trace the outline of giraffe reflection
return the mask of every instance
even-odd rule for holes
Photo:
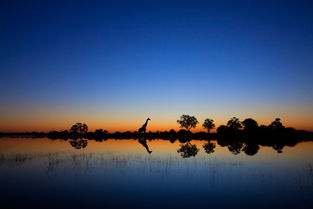
[[[139,138],[138,141],[139,143],[143,145],[149,154],[153,153],[152,152],[151,150],[150,152],[148,145],[147,144],[147,140],[146,139],[142,137],[143,138]]]

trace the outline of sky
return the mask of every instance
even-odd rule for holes
[[[147,1],[23,1],[5,0],[0,2],[0,108],[0,131],[8,132],[19,131],[43,131],[68,129],[76,122],[86,123],[91,131],[101,127],[111,132],[118,131],[137,130],[145,121],[148,116],[152,119],[147,128],[148,131],[180,129],[176,121],[183,114],[195,115],[200,123],[194,131],[202,131],[201,125],[206,117],[214,119],[216,126],[226,123],[233,115],[242,120],[250,117],[267,126],[278,116],[286,126],[313,131],[313,1]]]

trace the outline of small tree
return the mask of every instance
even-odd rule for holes
[[[206,118],[208,119],[205,119],[205,120],[202,126],[204,126],[202,127],[208,130],[208,133],[210,133],[210,129],[214,129],[215,127],[214,120],[210,119]]]
[[[87,133],[88,129],[88,126],[85,124],[81,123],[77,123],[73,125],[70,130],[70,133],[75,134],[83,134]]]
[[[238,130],[242,128],[242,124],[241,123],[237,117],[233,117],[228,121],[227,126],[228,128],[232,130]]]
[[[183,128],[187,129],[189,132],[191,128],[195,128],[199,122],[198,121],[194,116],[184,115],[183,114],[180,118],[180,120],[177,120],[177,123],[180,124],[180,127]]]
[[[276,118],[275,121],[272,122],[269,126],[271,129],[276,130],[285,128],[282,124],[280,120],[282,120],[280,118]]]

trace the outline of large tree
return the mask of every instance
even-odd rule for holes
[[[232,130],[238,130],[242,128],[242,124],[241,123],[237,117],[233,117],[228,121],[227,126],[228,128]]]
[[[202,124],[203,128],[204,128],[208,130],[208,133],[210,133],[210,129],[214,129],[215,127],[214,120],[207,118],[206,120],[205,118],[203,125]]]
[[[247,131],[254,131],[258,128],[258,124],[255,120],[251,118],[249,118],[245,119],[243,122],[242,120],[243,127],[244,125],[244,130]]]
[[[73,125],[70,130],[70,133],[75,134],[83,134],[87,133],[88,129],[88,126],[85,124],[81,123],[77,123]]]
[[[189,132],[191,128],[195,128],[199,122],[198,121],[194,116],[184,115],[183,114],[180,118],[180,120],[177,120],[177,123],[180,124],[180,127],[183,128],[187,129]]]
[[[225,133],[227,130],[227,126],[223,125],[221,125],[217,128],[217,132],[220,133]]]

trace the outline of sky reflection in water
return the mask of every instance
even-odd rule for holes
[[[69,141],[44,139],[0,138],[0,160],[1,208],[19,208],[62,207],[75,208],[84,206],[90,208],[123,208],[127,207],[148,208],[172,207],[183,208],[216,207],[262,208],[267,207],[312,208],[313,204],[312,196],[313,192],[313,142],[302,142],[293,147],[284,147],[282,154],[270,147],[261,147],[255,155],[247,155],[242,151],[235,156],[227,147],[221,147],[214,141],[214,151],[208,154],[203,147],[208,141],[191,141],[190,145],[195,145],[199,150],[194,157],[184,158],[177,151],[182,146],[179,141],[172,142],[161,140],[146,141],[146,145],[136,140],[117,140],[111,139],[101,142],[91,140],[81,144],[81,149],[75,149]]]

